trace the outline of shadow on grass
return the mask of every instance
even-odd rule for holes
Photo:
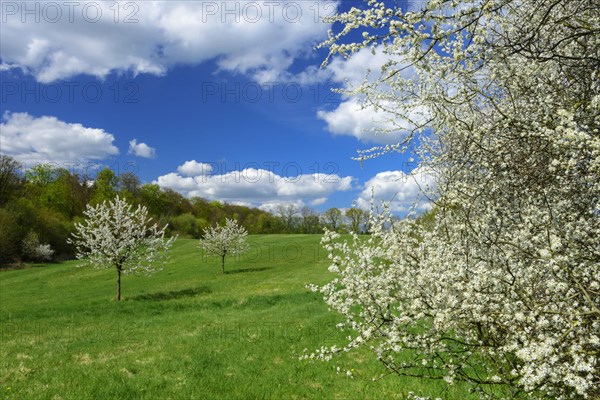
[[[223,309],[227,308],[236,309],[264,309],[282,304],[293,305],[320,304],[321,298],[315,293],[308,291],[283,294],[275,294],[251,296],[240,298],[228,298],[204,303],[207,308],[212,309]]]
[[[24,263],[22,262],[18,263],[4,264],[0,264],[0,272],[5,271],[20,270],[25,269],[38,268],[42,268],[47,267],[50,265],[57,265],[61,263],[57,261],[50,261],[43,263],[34,263],[36,262],[28,263]]]
[[[243,273],[258,272],[272,269],[272,267],[260,267],[258,268],[247,268],[225,271],[225,274],[236,274]]]
[[[201,294],[208,294],[213,292],[209,287],[204,286],[200,287],[179,290],[175,291],[151,293],[130,297],[127,300],[158,301],[176,299],[186,297],[192,297]]]

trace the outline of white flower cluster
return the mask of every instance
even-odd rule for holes
[[[49,244],[40,243],[39,239],[39,235],[33,231],[30,231],[23,241],[22,245],[23,247],[23,252],[25,256],[34,260],[39,261],[51,261],[54,254],[54,251]]]
[[[93,206],[88,206],[84,213],[86,218],[84,222],[75,225],[76,230],[70,242],[76,245],[76,257],[84,260],[84,264],[98,268],[107,268],[116,267],[119,273],[130,274],[136,273],[149,274],[159,271],[158,263],[164,260],[166,250],[170,248],[176,238],[172,237],[168,239],[164,238],[166,226],[160,229],[156,223],[152,224],[145,206],[139,206],[135,208],[124,199],[117,197],[113,200]]]
[[[362,152],[362,160],[419,143],[418,154],[424,167],[436,172],[438,193],[431,224],[409,219],[394,224],[388,213],[372,216],[372,236],[367,240],[356,237],[350,242],[340,240],[336,233],[326,232],[322,242],[331,255],[331,271],[338,275],[330,284],[312,288],[321,292],[329,306],[345,316],[345,327],[355,332],[345,347],[316,353],[311,358],[329,359],[333,353],[364,347],[371,348],[390,370],[399,374],[468,382],[485,398],[594,398],[600,395],[600,120],[600,6],[586,0],[564,0],[556,3],[533,0],[446,1],[436,0],[408,13],[373,0],[365,10],[354,9],[331,18],[345,27],[327,42],[332,53],[346,56],[365,47],[381,46],[393,61],[385,65],[377,82],[369,81],[356,91],[373,103],[397,104],[398,115],[410,114],[412,108],[426,109],[429,118],[399,145]],[[369,31],[359,43],[343,43],[345,35],[358,28]],[[407,64],[415,71],[410,79],[400,73]]]
[[[51,248],[50,244],[40,244],[35,248],[34,253],[38,260],[39,259],[45,261],[51,261],[54,254],[54,250]]]

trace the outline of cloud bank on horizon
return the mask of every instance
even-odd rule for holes
[[[245,205],[270,208],[276,204],[285,203],[296,203],[299,207],[308,204],[314,205],[323,204],[332,193],[352,190],[354,178],[350,176],[342,177],[336,174],[315,173],[290,176],[283,176],[277,173],[274,168],[270,169],[254,168],[248,167],[235,171],[220,171],[209,163],[202,163],[192,159],[177,167],[178,173],[173,172],[158,177],[154,183],[164,188],[169,188],[177,191],[189,197],[200,197],[212,200],[218,200]]]

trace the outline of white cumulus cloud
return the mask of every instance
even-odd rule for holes
[[[361,193],[356,201],[357,206],[364,209],[369,209],[372,203],[377,207],[383,202],[388,203],[392,212],[405,212],[409,211],[411,207],[415,206],[417,210],[426,210],[431,207],[431,203],[429,199],[435,194],[435,174],[420,167],[419,167],[410,172],[396,171],[386,171],[378,173],[372,178],[366,182]]]
[[[136,139],[134,139],[129,142],[129,149],[128,153],[139,157],[148,158],[156,158],[156,153],[155,149],[142,142],[138,144]]]
[[[336,135],[348,135],[353,136],[363,142],[373,142],[383,144],[397,143],[403,136],[404,132],[395,130],[395,125],[391,121],[392,116],[384,112],[378,112],[371,106],[363,107],[357,98],[353,98],[342,102],[334,111],[326,111],[322,110],[318,111],[317,116],[326,122],[328,131]]]
[[[303,205],[307,202],[321,204],[326,201],[327,197],[336,192],[352,190],[353,177],[343,177],[333,174],[303,174],[291,177],[281,176],[271,171],[258,168],[250,168],[219,174],[206,173],[205,169],[197,166],[207,165],[192,161],[185,163],[178,168],[178,172],[169,173],[158,177],[155,182],[161,187],[175,190],[189,197],[197,196],[211,200],[216,200],[267,207],[274,204],[296,202]]]
[[[314,206],[316,206],[324,204],[327,200],[326,196],[321,198],[318,198],[311,201],[310,204]]]
[[[327,123],[327,130],[335,135],[355,136],[360,142],[371,142],[379,144],[389,144],[399,142],[406,134],[410,130],[415,128],[415,123],[423,122],[426,114],[422,108],[402,117],[397,114],[397,104],[388,104],[384,101],[379,102],[380,108],[376,109],[370,104],[364,105],[360,94],[352,97],[343,96],[343,101],[333,110],[319,110],[316,115]],[[348,90],[356,89],[366,80],[371,83],[375,82],[381,75],[382,67],[394,57],[383,52],[380,48],[376,48],[374,52],[368,47],[357,52],[347,59],[339,57],[333,59],[327,69],[328,73],[324,75],[333,82]],[[414,79],[414,70],[406,65],[400,76],[404,79]],[[400,64],[395,68],[403,68],[399,60],[394,60]]]
[[[177,170],[180,173],[185,176],[198,176],[210,174],[214,170],[211,164],[198,162],[195,160],[190,160],[192,161],[187,161],[183,164],[178,167]]]
[[[35,117],[27,113],[17,113],[5,112],[0,125],[0,148],[3,154],[7,154],[24,163],[28,164],[53,162],[58,163],[88,162],[94,160],[101,160],[119,153],[118,148],[113,145],[114,136],[102,129],[85,127],[78,123],[70,123],[62,121],[52,116]]]

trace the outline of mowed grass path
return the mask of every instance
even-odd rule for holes
[[[226,260],[226,275],[220,275],[219,259],[203,257],[195,240],[179,239],[164,270],[149,277],[124,276],[123,282],[124,302],[115,302],[116,271],[76,268],[77,261],[36,266],[28,269],[0,272],[0,398],[13,399],[377,399],[405,398],[408,392],[433,391],[439,396],[451,399],[466,399],[468,394],[456,388],[449,390],[442,383],[390,377],[374,381],[370,379],[386,371],[369,353],[353,353],[327,363],[298,360],[304,349],[314,350],[324,344],[342,343],[345,335],[334,327],[340,317],[329,310],[320,297],[305,288],[307,283],[325,283],[330,277],[326,255],[319,245],[320,235],[256,235],[249,238],[251,249],[247,255]],[[354,377],[346,377],[344,371],[352,368]]]

